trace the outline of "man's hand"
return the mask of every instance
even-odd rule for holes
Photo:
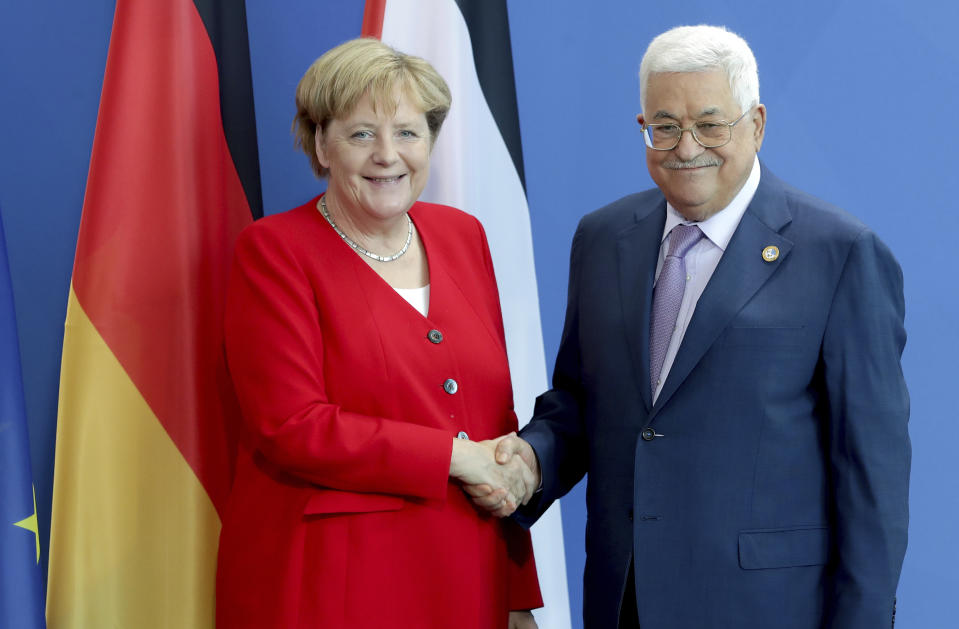
[[[536,456],[530,445],[514,433],[510,433],[494,440],[481,442],[484,446],[495,448],[496,462],[511,474],[520,474],[523,478],[523,493],[510,495],[498,488],[489,484],[465,484],[464,489],[473,499],[474,503],[499,517],[509,516],[521,504],[526,505],[541,483],[541,477]]]
[[[505,464],[511,461],[515,456],[519,456],[525,464],[532,475],[534,482],[528,492],[524,497],[522,504],[526,505],[532,496],[538,489],[541,484],[541,476],[536,455],[529,443],[514,433],[510,433],[494,440],[496,444],[496,459],[498,463]]]
[[[483,497],[482,506],[499,517],[504,517],[510,514],[537,489],[538,481],[522,458],[505,455],[507,459],[503,464],[498,463],[495,457],[499,440],[476,442],[454,438],[450,470],[450,476],[462,482],[468,493],[476,499],[477,494]]]
[[[539,629],[531,611],[510,611],[508,629]]]

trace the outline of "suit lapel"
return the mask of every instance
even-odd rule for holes
[[[694,313],[654,409],[654,413],[666,404],[728,324],[786,259],[793,243],[778,232],[791,221],[781,182],[763,167],[760,185],[696,306]],[[766,262],[761,253],[770,245],[778,247],[779,255],[775,261]]]
[[[652,408],[651,395],[649,388],[649,332],[651,305],[655,272],[665,221],[665,200],[661,198],[657,204],[637,210],[635,223],[619,235],[617,249],[621,302],[627,339],[631,355],[637,363],[634,370],[640,380],[639,385],[647,412]]]

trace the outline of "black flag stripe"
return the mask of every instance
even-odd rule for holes
[[[219,78],[220,109],[225,136],[233,162],[241,182],[254,220],[263,216],[263,206],[256,131],[246,11],[244,2],[235,3],[222,0],[193,0],[198,12],[204,24],[215,53]]]
[[[507,147],[524,190],[526,189],[510,36],[506,0],[455,0],[465,20],[471,39],[473,57],[480,85],[497,126]]]

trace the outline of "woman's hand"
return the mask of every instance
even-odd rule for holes
[[[538,626],[531,612],[529,611],[510,611],[508,629],[538,629]]]
[[[522,459],[517,456],[502,465],[495,460],[496,441],[474,442],[461,439],[453,439],[453,450],[450,466],[450,476],[458,480],[465,485],[489,488],[488,501],[497,503],[488,509],[498,516],[504,517],[512,513],[537,486],[537,479]]]

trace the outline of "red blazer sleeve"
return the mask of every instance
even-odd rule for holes
[[[246,433],[253,447],[284,472],[325,487],[360,492],[373,492],[438,499],[446,497],[452,440],[446,431],[393,418],[370,416],[348,412],[328,401],[324,382],[323,341],[319,320],[320,309],[338,306],[314,291],[309,275],[286,242],[283,232],[256,224],[244,230],[238,241],[228,291],[225,327],[227,359],[243,412]]]

